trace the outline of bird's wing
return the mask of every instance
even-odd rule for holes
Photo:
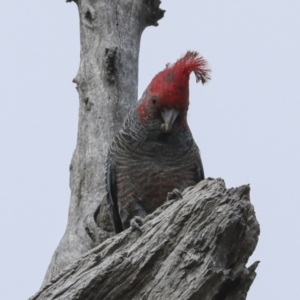
[[[105,178],[107,194],[107,198],[110,214],[114,229],[116,233],[123,231],[123,228],[119,213],[118,201],[117,194],[117,189],[116,170],[115,163],[113,157],[109,153],[106,163],[106,169]]]
[[[202,163],[200,151],[196,144],[194,144],[196,149],[195,148],[196,158],[196,181],[199,182],[205,179],[203,164]]]
[[[198,169],[199,181],[204,180],[205,178],[204,170],[202,162],[200,155],[199,154],[199,158],[198,165],[197,163]]]

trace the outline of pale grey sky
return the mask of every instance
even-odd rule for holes
[[[206,176],[224,178],[228,188],[251,183],[251,199],[261,226],[261,234],[258,246],[250,261],[259,260],[258,275],[248,295],[248,300],[298,300],[300,292],[299,279],[300,256],[299,223],[300,141],[299,137],[300,119],[300,1],[284,0],[257,1],[253,0],[201,0],[162,0],[161,7],[167,11],[159,26],[146,29],[142,38],[140,61],[139,96],[153,76],[164,67],[167,62],[173,62],[188,49],[197,50],[208,60],[212,69],[212,81],[203,87],[191,77],[189,123],[195,138],[201,150]],[[38,1],[28,0],[24,1],[1,1],[0,6],[0,134],[1,190],[0,231],[0,294],[2,299],[26,299],[38,290],[51,257],[65,229],[70,194],[68,184],[69,177],[68,168],[75,145],[77,131],[78,97],[72,80],[75,76],[79,65],[79,25],[76,5],[58,1],[48,0]]]

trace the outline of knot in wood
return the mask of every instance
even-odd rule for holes
[[[105,50],[104,67],[105,77],[109,84],[110,83],[111,84],[115,82],[116,78],[116,61],[117,51],[117,47],[112,47],[110,48],[106,48]]]

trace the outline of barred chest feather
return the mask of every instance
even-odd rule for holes
[[[143,217],[152,212],[166,201],[167,194],[176,188],[182,191],[187,187],[194,185],[201,180],[202,167],[198,147],[194,142],[190,133],[184,138],[184,144],[171,136],[162,138],[140,141],[134,138],[132,134],[128,135],[126,131],[121,131],[112,144],[109,155],[112,161],[110,175],[113,175],[108,192],[115,195],[115,207],[118,211],[124,229],[130,226],[130,220],[133,216],[138,215]]]

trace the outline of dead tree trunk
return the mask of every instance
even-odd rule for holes
[[[140,40],[142,32],[147,26],[156,25],[158,20],[163,17],[164,11],[159,8],[160,0],[110,0],[74,0],[78,5],[80,24],[80,37],[81,43],[80,64],[78,73],[74,80],[77,85],[80,103],[77,145],[70,166],[70,182],[71,196],[67,227],[64,235],[53,256],[44,279],[44,285],[63,268],[110,236],[110,222],[105,211],[105,201],[99,210],[99,205],[104,195],[104,168],[107,151],[113,137],[120,127],[129,110],[137,102],[138,68],[138,63]],[[101,224],[102,228],[96,225],[97,218]]]
[[[79,6],[81,49],[79,72],[73,81],[77,84],[80,101],[78,135],[77,144],[70,167],[70,179],[71,197],[67,227],[65,233],[52,258],[41,289],[32,299],[181,299],[234,300],[245,299],[249,288],[255,277],[256,263],[247,269],[246,264],[257,243],[259,232],[259,227],[249,197],[249,186],[226,190],[223,180],[207,179],[193,188],[187,189],[183,194],[183,200],[172,200],[173,194],[169,195],[169,201],[143,221],[136,220],[136,225],[118,235],[114,236],[106,206],[104,184],[104,166],[106,154],[113,137],[121,125],[127,113],[137,100],[138,62],[140,40],[143,30],[150,25],[156,25],[165,12],[159,8],[160,0],[73,0]]]
[[[146,300],[169,299],[234,300],[244,300],[255,277],[256,262],[247,268],[246,264],[258,241],[259,227],[254,211],[249,199],[249,193],[250,189],[248,185],[226,190],[224,180],[208,178],[193,188],[186,189],[183,193],[183,199],[174,199],[167,202],[151,215],[147,216],[140,226],[133,227],[105,241],[100,245],[85,254],[71,265],[66,268],[57,276],[40,290],[31,300],[53,299],[86,300],[99,299]]]

